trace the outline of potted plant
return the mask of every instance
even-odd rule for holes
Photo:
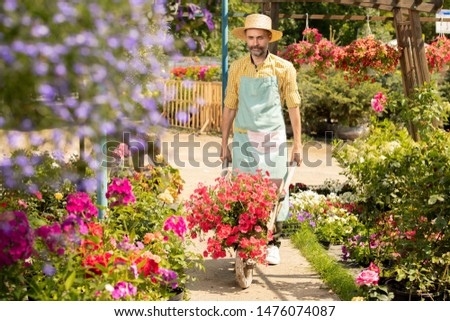
[[[293,63],[295,68],[299,69],[303,66],[310,66],[313,71],[321,75],[334,66],[334,56],[335,44],[332,42],[323,38],[316,28],[307,28],[302,33],[306,40],[302,40],[297,43],[291,44],[279,52],[278,53],[279,56]]]
[[[383,43],[382,41],[376,39],[373,35],[366,36],[368,37],[358,39],[346,46],[336,48],[334,55],[335,67],[348,73],[345,77],[353,84],[369,80],[375,81],[375,75],[384,75],[388,73],[393,73],[398,66],[401,52],[395,48]]]

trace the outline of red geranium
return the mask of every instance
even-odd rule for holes
[[[303,31],[303,36],[307,39],[287,46],[284,50],[278,53],[279,56],[293,63],[294,67],[298,69],[303,65],[310,65],[317,73],[321,74],[326,70],[332,67],[334,63],[333,60],[334,56],[335,44],[328,40],[324,39],[317,29],[313,28],[308,28]]]
[[[442,71],[445,65],[449,64],[450,60],[450,40],[445,36],[438,36],[435,41],[426,47],[426,53],[428,65],[430,73]]]
[[[370,80],[374,81],[374,78],[372,74],[382,74],[382,75],[394,72],[398,65],[401,54],[401,52],[395,48],[375,39],[373,35],[369,35],[368,37],[355,40],[350,44],[344,47],[337,48],[334,52],[335,68],[345,71],[349,73],[348,78],[355,83]]]
[[[193,238],[202,233],[215,232],[208,238],[207,247],[204,256],[210,256],[215,259],[225,257],[227,248],[232,247],[239,250],[240,256],[244,259],[252,259],[257,262],[263,263],[266,255],[265,251],[268,241],[272,238],[272,234],[267,228],[270,214],[277,199],[276,187],[270,179],[260,173],[253,175],[246,173],[235,172],[230,178],[222,177],[216,179],[216,185],[208,187],[200,184],[186,203],[188,227]]]

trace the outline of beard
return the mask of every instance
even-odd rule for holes
[[[265,55],[266,51],[266,49],[262,47],[254,46],[255,47],[250,47],[251,54],[257,57],[259,57],[263,55]]]

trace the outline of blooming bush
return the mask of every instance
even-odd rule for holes
[[[351,259],[356,252],[359,258],[373,262],[384,268],[384,276],[392,278],[401,283],[408,292],[433,293],[439,292],[449,294],[450,280],[448,275],[449,231],[448,201],[450,174],[450,140],[448,133],[433,124],[433,120],[442,118],[443,107],[428,86],[416,90],[416,94],[411,98],[398,101],[386,101],[390,119],[375,121],[371,127],[369,135],[343,147],[335,149],[335,156],[345,169],[344,174],[352,178],[356,193],[360,199],[363,210],[359,218],[364,223],[366,230],[354,235],[344,247]],[[417,127],[417,139],[411,135],[406,127],[410,122]]]
[[[199,185],[186,203],[188,227],[193,238],[213,230],[213,235],[208,236],[207,248],[204,252],[205,257],[210,256],[215,259],[225,257],[227,248],[238,249],[242,259],[252,259],[256,262],[264,263],[266,255],[266,248],[268,241],[272,239],[272,231],[268,231],[267,226],[272,209],[278,197],[274,183],[260,172],[254,175],[237,172],[231,178],[223,177],[216,179],[216,184],[212,186]]]
[[[2,79],[0,90],[0,130],[35,131],[28,142],[34,147],[41,148],[48,139],[40,129],[70,126],[71,134],[76,138],[89,139],[94,151],[98,153],[103,149],[100,137],[128,132],[146,132],[166,124],[161,114],[163,84],[159,80],[170,78],[164,67],[168,59],[174,60],[180,56],[178,49],[190,54],[201,46],[195,46],[199,38],[214,29],[213,16],[207,8],[185,1],[156,1],[134,0],[125,1],[109,0],[95,2],[88,0],[66,1],[49,1],[43,11],[41,3],[31,0],[8,0],[0,5],[0,72]],[[8,178],[10,184],[24,176],[30,177],[29,171],[36,163],[31,166],[18,166],[18,172]],[[13,131],[4,133],[11,148],[16,146],[20,133]],[[62,155],[64,146],[58,143],[62,130],[53,130],[52,142]],[[99,163],[89,158],[90,171],[100,170]],[[12,172],[15,164],[2,164],[7,172]],[[83,172],[72,179],[76,181],[85,176]]]

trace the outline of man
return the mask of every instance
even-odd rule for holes
[[[245,26],[232,30],[232,34],[242,40],[246,41],[250,53],[231,64],[229,71],[228,82],[224,104],[222,128],[222,161],[232,161],[233,169],[253,173],[260,168],[264,172],[268,171],[271,178],[286,179],[288,158],[286,140],[286,133],[283,112],[283,105],[287,106],[293,131],[293,143],[290,161],[295,161],[299,167],[301,163],[301,124],[299,108],[301,100],[296,79],[296,71],[291,63],[269,52],[269,43],[279,40],[282,36],[282,32],[272,29],[272,22],[269,16],[259,14],[253,14],[246,17]],[[276,239],[275,245],[268,246],[267,259],[268,264],[280,264],[279,243]],[[277,219],[276,234],[280,233],[283,221],[287,218],[289,210],[289,198],[287,194]],[[232,154],[228,146],[228,139],[234,121]]]

